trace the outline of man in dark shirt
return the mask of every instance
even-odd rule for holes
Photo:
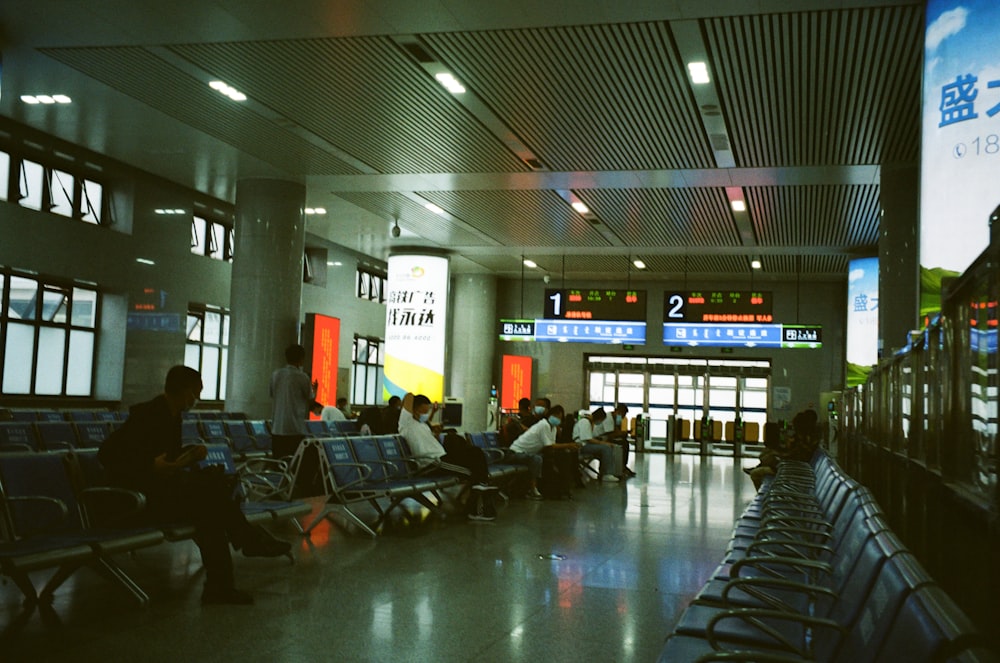
[[[206,581],[202,599],[203,604],[248,604],[254,602],[250,595],[235,588],[232,562],[229,546],[243,550],[244,555],[267,557],[289,554],[291,544],[275,539],[262,529],[248,524],[234,496],[232,480],[219,472],[202,470],[196,464],[206,456],[205,447],[198,445],[182,448],[181,439],[182,412],[191,409],[197,401],[202,385],[199,372],[184,366],[175,366],[168,371],[163,394],[150,401],[133,406],[125,423],[102,444],[98,455],[112,484],[141,492],[146,496],[148,513],[158,522],[192,522],[195,527],[195,542],[199,546],[206,571]]]

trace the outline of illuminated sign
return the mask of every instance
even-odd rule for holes
[[[702,291],[666,292],[664,299],[664,323],[745,323],[765,324],[773,322],[772,309],[772,293],[763,291],[700,290]]]
[[[506,341],[575,342],[610,344],[646,344],[646,322],[583,320],[537,319],[539,320],[500,320],[500,339]]]
[[[444,401],[444,358],[448,285],[448,259],[436,256],[402,254],[390,256],[387,270],[385,354],[383,395],[386,400],[393,395],[402,396],[409,392],[425,395],[433,401]]]
[[[598,289],[545,289],[544,318],[554,320],[630,321],[646,321],[646,290],[630,290]]]
[[[310,376],[320,384],[315,399],[324,405],[337,403],[337,376],[339,356],[340,327],[341,321],[337,318],[314,313],[307,313],[305,330],[303,336],[304,344],[310,356]],[[318,418],[311,413],[311,418]]]
[[[849,264],[846,339],[846,386],[851,387],[865,382],[872,366],[878,362],[878,351],[879,259],[874,257],[851,260]]]
[[[663,342],[665,346],[711,347],[782,348],[801,348],[816,349],[822,346],[821,327],[817,325],[808,325],[705,323],[664,323],[663,328]]]
[[[997,183],[1000,177],[1000,41],[997,37],[997,27],[1000,23],[1000,4],[993,0],[930,0],[927,4],[923,83],[920,200],[920,317],[924,318],[940,310],[942,279],[964,272],[989,244],[989,219],[998,202]]]
[[[510,410],[517,409],[519,400],[526,397],[531,398],[531,386],[533,358],[528,356],[506,355],[502,355],[502,370],[500,408]]]

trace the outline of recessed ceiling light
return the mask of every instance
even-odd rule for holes
[[[216,90],[233,100],[239,102],[245,101],[248,96],[222,81],[215,80],[208,83],[211,88]]]
[[[62,104],[68,104],[72,102],[71,98],[66,95],[59,94],[57,95],[52,95],[53,100],[57,103]]]
[[[155,265],[155,261],[143,258],[136,258],[136,262],[141,264],[150,265]]]
[[[28,104],[35,105],[39,103],[36,97],[29,95],[22,95],[20,98],[22,102]]]
[[[525,266],[532,269],[537,268],[537,263],[529,259],[524,259],[523,262],[524,266]]]
[[[425,203],[425,207],[432,212],[439,215],[444,214],[444,210],[438,206],[433,203]]]
[[[689,62],[688,67],[692,82],[696,84],[706,84],[710,82],[707,66],[705,62]]]
[[[646,265],[643,261],[639,259],[635,259],[632,264],[638,269],[645,269]]]
[[[589,209],[583,202],[579,201],[574,201],[571,205],[577,212],[581,214],[585,214],[589,213]]]
[[[751,265],[752,269],[761,269],[762,265],[760,259],[755,258],[751,260]]]
[[[20,98],[23,103],[32,105],[43,104],[47,105],[58,104],[68,104],[72,101],[70,97],[64,94],[48,95],[42,94],[40,95],[21,95]]]
[[[746,205],[745,201],[741,200],[731,200],[731,206],[734,212],[742,212],[746,211]]]
[[[36,99],[43,104],[52,104],[56,103],[54,99],[49,95],[36,95]]]
[[[308,207],[304,209],[305,215],[326,215],[326,209],[321,207],[311,208],[313,207]]]
[[[444,86],[447,90],[453,94],[461,94],[466,91],[465,87],[450,73],[446,72],[442,72],[435,75],[436,80]]]

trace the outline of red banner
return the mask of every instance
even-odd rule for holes
[[[502,409],[517,410],[519,399],[531,397],[532,366],[533,358],[528,356],[502,355],[501,396],[500,405]]]
[[[337,397],[337,374],[338,370],[340,319],[310,312],[306,317],[305,341],[307,350],[311,356],[310,371],[311,379],[319,381],[319,387],[315,400],[325,405],[335,405]],[[318,418],[311,414],[312,418]]]

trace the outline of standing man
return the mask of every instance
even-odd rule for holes
[[[200,374],[192,368],[179,365],[168,370],[163,393],[152,400],[132,406],[128,419],[101,445],[98,456],[113,485],[143,493],[147,500],[147,512],[160,522],[183,521],[192,522],[195,527],[194,541],[199,547],[206,572],[206,579],[202,599],[202,604],[249,604],[254,601],[251,595],[235,588],[230,545],[249,557],[272,557],[290,554],[291,544],[276,539],[264,530],[247,522],[234,495],[230,478],[218,473],[198,469],[198,462],[206,457],[206,448],[200,445],[182,448],[181,425],[183,412],[190,410],[198,400],[202,386]]]
[[[314,381],[310,384],[309,376],[303,370],[306,353],[304,346],[295,344],[287,347],[285,353],[287,365],[273,372],[270,382],[269,390],[273,403],[271,431],[272,435],[272,454],[274,458],[282,458],[293,455],[303,439],[308,436],[306,421],[319,384]]]

